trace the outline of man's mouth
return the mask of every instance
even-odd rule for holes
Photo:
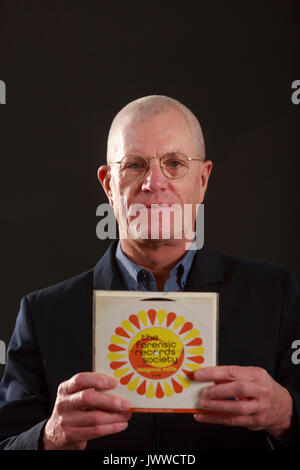
[[[144,203],[145,207],[148,208],[166,207],[171,207],[172,204],[165,202],[154,202],[150,203]]]

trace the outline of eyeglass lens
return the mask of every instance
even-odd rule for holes
[[[189,163],[188,159],[184,155],[176,153],[170,153],[172,154],[167,154],[160,158],[160,163],[162,171],[166,177],[171,178],[181,178],[186,174],[189,167]],[[146,174],[149,168],[149,160],[141,156],[133,155],[126,155],[122,160],[120,165],[120,169],[123,175],[126,176],[136,178]]]

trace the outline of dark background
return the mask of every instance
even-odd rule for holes
[[[96,238],[96,207],[106,200],[96,177],[97,168],[105,159],[107,131],[114,116],[129,101],[148,94],[165,94],[179,99],[199,117],[206,138],[207,156],[214,164],[205,204],[205,239],[219,249],[235,256],[257,258],[290,266],[300,281],[299,216],[299,125],[300,107],[291,102],[291,83],[300,78],[299,1],[231,2],[182,2],[179,7],[173,2],[141,2],[138,8],[132,2],[72,1],[24,1],[8,0],[0,2],[0,79],[7,83],[7,104],[0,106],[1,200],[1,287],[0,338],[8,344],[14,325],[21,297],[25,294],[63,280],[93,267],[109,243]],[[0,365],[0,378],[5,369]]]

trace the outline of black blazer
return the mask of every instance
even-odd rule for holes
[[[116,240],[93,269],[61,283],[32,293],[23,297],[14,332],[7,351],[7,362],[0,388],[0,449],[37,449],[42,428],[51,414],[59,384],[80,371],[92,371],[92,333],[93,289],[126,290],[126,286],[115,260]],[[295,339],[300,339],[300,298],[298,286],[290,270],[283,266],[251,260],[244,260],[224,255],[205,245],[195,256],[188,280],[187,291],[214,291],[219,293],[219,344],[218,361],[220,365],[233,364],[244,366],[258,366],[267,370],[269,374],[290,391],[294,401],[295,424],[292,438],[279,445],[300,448],[298,426],[300,414],[300,366],[292,363],[291,356],[294,351],[291,346]],[[264,431],[250,431],[246,429],[201,424],[194,421],[192,414],[134,414],[127,430],[117,434],[89,441],[87,449],[248,449],[269,449],[272,442]]]

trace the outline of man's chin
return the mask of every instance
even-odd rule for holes
[[[136,238],[134,239],[130,239],[131,242],[135,243],[141,247],[146,249],[146,247],[156,250],[156,249],[160,249],[165,246],[166,247],[174,247],[180,244],[181,240],[171,239],[173,238],[166,239],[160,238],[162,239],[156,238],[158,239],[144,238]]]
[[[141,244],[150,245],[155,245],[160,246],[165,244],[170,245],[176,245],[181,244],[184,240],[181,233],[174,234],[174,232],[170,234],[169,232],[165,232],[161,229],[157,234],[157,231],[154,233],[148,230],[148,232],[143,232],[142,230],[137,232],[133,232],[129,230],[125,238],[135,241]]]

